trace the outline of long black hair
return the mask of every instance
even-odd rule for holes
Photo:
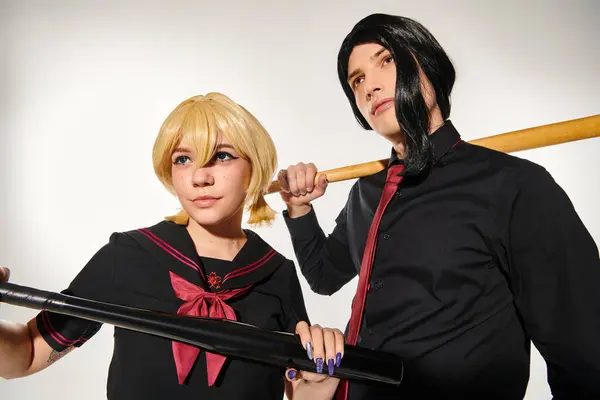
[[[405,175],[416,175],[430,166],[433,158],[431,144],[429,138],[429,112],[421,91],[421,84],[419,76],[419,66],[430,81],[435,92],[437,102],[444,120],[448,119],[451,107],[450,96],[455,80],[455,70],[448,56],[435,38],[423,25],[409,18],[384,14],[372,14],[358,22],[344,40],[338,54],[338,74],[340,82],[349,100],[356,118],[361,126],[368,131],[372,129],[357,107],[353,91],[348,82],[348,62],[350,54],[355,46],[366,43],[377,43],[389,50],[396,64],[395,112],[399,124],[405,136]]]

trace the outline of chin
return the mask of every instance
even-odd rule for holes
[[[230,224],[232,219],[236,215],[231,215],[233,213],[223,212],[223,210],[213,209],[206,209],[204,210],[196,210],[192,213],[187,212],[193,220],[198,224],[202,226],[208,227],[212,227],[220,225],[224,223]]]
[[[397,136],[401,133],[401,129],[396,119],[394,114],[392,117],[383,119],[373,123],[370,123],[370,125],[374,131],[385,138],[389,138]]]
[[[202,226],[214,226],[219,224],[225,219],[221,213],[217,212],[217,210],[212,210],[208,209],[202,210],[194,209],[196,210],[191,210],[192,212],[188,211],[188,215],[198,224]]]
[[[394,142],[398,141],[401,137],[402,136],[400,128],[397,126],[393,127],[388,126],[379,128],[375,129],[374,127],[375,132],[379,135],[386,139]]]

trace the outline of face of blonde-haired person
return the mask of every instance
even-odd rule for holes
[[[200,225],[208,227],[231,223],[241,219],[244,203],[251,177],[251,164],[237,153],[228,140],[223,136],[213,159],[206,165],[200,168],[195,164],[196,154],[193,144],[189,139],[184,138],[172,154],[172,186],[183,208],[187,212],[191,219]]]

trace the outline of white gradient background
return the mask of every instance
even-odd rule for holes
[[[270,131],[279,151],[281,168],[300,161],[314,161],[321,170],[389,156],[388,142],[359,128],[336,78],[336,54],[343,37],[360,18],[377,11],[416,18],[431,30],[448,52],[457,70],[451,118],[466,140],[600,113],[599,1],[436,1],[366,0],[282,2],[274,1],[99,1],[0,1],[0,263],[12,269],[12,282],[57,291],[63,289],[112,232],[151,225],[176,209],[177,203],[161,186],[152,171],[151,148],[161,122],[179,102],[192,95],[221,90],[253,112]],[[94,339],[43,373],[25,379],[0,382],[0,399],[93,400],[104,399],[107,370],[112,352],[112,327],[104,327]],[[596,242],[600,244],[599,177],[596,159],[600,153],[600,138],[516,154],[545,166],[569,195]],[[301,278],[309,313],[313,322],[343,328],[348,316],[356,279],[331,298],[314,295]],[[329,232],[353,182],[332,184],[326,196],[314,204],[325,232]],[[550,399],[543,359],[534,351],[527,399]],[[294,255],[284,223],[279,217],[272,228],[257,230],[269,243],[292,259]],[[35,315],[34,311],[2,305],[0,318],[25,322]],[[268,199],[278,211],[284,205],[276,195]]]

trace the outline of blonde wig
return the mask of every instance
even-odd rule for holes
[[[225,136],[239,155],[250,163],[252,171],[245,204],[250,213],[248,223],[253,225],[268,224],[275,218],[275,212],[264,199],[265,192],[273,177],[277,164],[277,153],[271,137],[259,121],[247,110],[223,94],[213,93],[191,97],[179,104],[170,114],[161,127],[153,149],[153,163],[155,172],[160,181],[170,192],[174,193],[172,182],[172,154],[184,137],[189,138],[194,145],[197,156],[196,165],[201,167],[209,163],[216,154],[221,135]],[[176,215],[166,218],[179,224],[187,224],[190,216],[183,210]]]

